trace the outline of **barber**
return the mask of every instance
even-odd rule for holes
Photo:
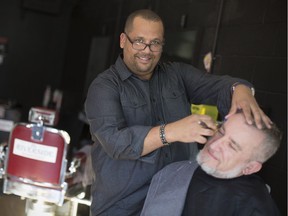
[[[92,151],[92,158],[95,180],[92,186],[92,215],[116,215],[120,216],[139,215],[152,177],[156,172],[168,164],[176,161],[194,158],[198,152],[197,145],[193,144],[195,142],[204,144],[216,128],[215,122],[211,117],[204,115],[191,115],[191,104],[202,104],[208,102],[217,106],[221,116],[231,115],[238,109],[243,109],[246,121],[250,124],[255,121],[260,129],[263,123],[270,127],[271,121],[262,111],[254,98],[252,85],[244,80],[227,76],[219,76],[203,73],[191,65],[177,62],[171,63],[160,62],[161,55],[164,44],[164,26],[160,17],[151,10],[139,10],[134,12],[127,18],[124,30],[120,35],[120,46],[123,52],[111,67],[96,77],[89,88],[85,105],[85,109],[94,145]],[[204,122],[207,128],[203,127]]]

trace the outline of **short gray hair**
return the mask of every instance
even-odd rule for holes
[[[261,144],[255,149],[253,154],[252,159],[257,161],[263,163],[273,156],[277,151],[279,149],[282,138],[282,133],[277,126],[273,123],[270,128],[263,126],[265,128],[261,129],[258,129],[262,132],[263,132],[265,137]],[[258,127],[254,124],[253,126],[256,128]]]

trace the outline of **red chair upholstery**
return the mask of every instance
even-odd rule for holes
[[[64,183],[67,163],[66,158],[67,146],[70,141],[69,135],[64,131],[32,123],[17,123],[11,131],[8,147],[7,156],[5,163],[4,188],[4,193],[13,194],[32,199],[35,199],[62,205],[67,188],[67,184],[65,181]]]

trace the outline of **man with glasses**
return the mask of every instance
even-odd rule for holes
[[[141,51],[146,49],[146,47],[149,47],[150,51],[153,52],[161,52],[163,47],[164,43],[158,40],[157,42],[157,40],[153,41],[149,44],[147,44],[140,40],[136,40],[134,41],[127,35],[129,34],[124,33],[129,41],[132,45],[133,49]]]
[[[92,194],[93,198],[91,208],[93,216],[100,215],[115,215],[120,216],[139,215],[152,177],[157,171],[172,162],[194,158],[199,151],[195,142],[204,144],[216,128],[215,122],[210,116],[191,115],[191,104],[202,104],[208,101],[216,105],[222,117],[231,115],[239,108],[243,110],[247,123],[252,124],[254,120],[259,128],[264,124],[271,128],[271,120],[262,112],[253,96],[253,86],[247,81],[227,76],[219,76],[203,73],[190,65],[181,63],[164,63],[160,62],[161,55],[164,44],[164,27],[161,18],[151,10],[139,10],[134,12],[127,18],[124,31],[120,36],[120,46],[123,52],[111,67],[96,77],[89,88],[85,104],[86,115],[90,125],[91,136],[94,142],[92,153],[92,161],[95,174],[95,180],[92,186]],[[204,123],[207,127],[201,127]]]
[[[214,136],[210,138],[201,151],[197,154],[197,161],[181,161],[170,164],[161,170],[153,177],[147,196],[141,216],[161,215],[170,216],[230,216],[234,215],[241,216],[280,216],[280,213],[269,193],[269,188],[261,178],[255,174],[262,168],[262,164],[275,154],[280,145],[281,137],[281,133],[275,124],[270,128],[258,129],[255,124],[251,125],[246,123],[243,113],[239,112],[230,116],[224,124],[216,131]]]

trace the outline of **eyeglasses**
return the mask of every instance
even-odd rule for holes
[[[159,41],[153,41],[149,44],[144,43],[143,44],[142,39],[138,39],[134,41],[132,41],[132,39],[125,33],[124,33],[126,36],[128,40],[132,45],[132,47],[133,49],[141,51],[141,50],[145,50],[147,46],[149,47],[150,51],[155,52],[161,52],[163,48],[164,43]]]

